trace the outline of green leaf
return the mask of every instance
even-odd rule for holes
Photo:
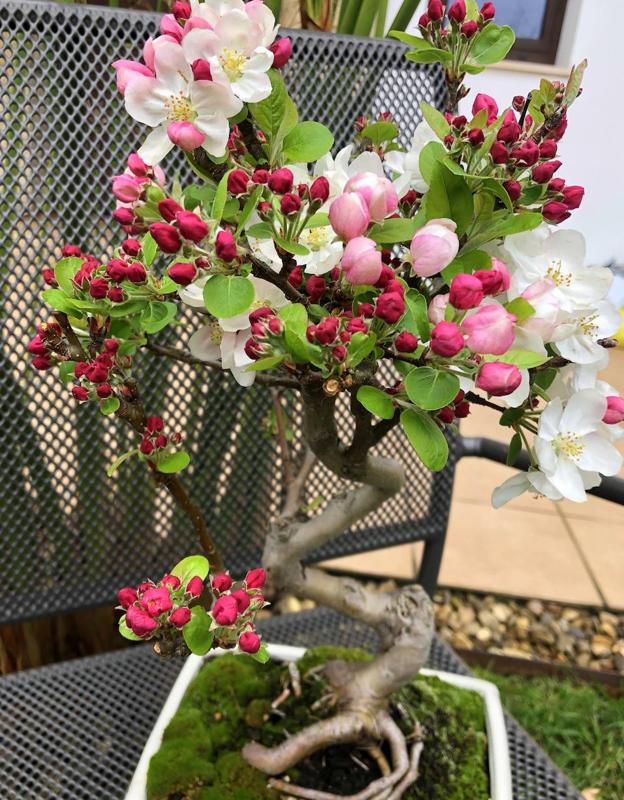
[[[477,20],[480,12],[479,7],[476,0],[466,0],[466,19],[471,20]]]
[[[212,207],[216,190],[216,184],[212,182],[207,182],[203,185],[191,185],[184,190],[184,206],[186,210],[194,210],[199,204],[208,212]]]
[[[111,396],[100,402],[99,407],[100,412],[104,415],[110,415],[116,412],[120,406],[120,401],[116,396]]]
[[[482,67],[498,63],[506,57],[515,41],[515,34],[509,26],[498,26],[491,22],[483,28],[472,39],[468,64],[476,64]]]
[[[269,356],[259,359],[248,366],[245,371],[250,372],[260,371],[272,369],[284,361],[284,355],[275,355],[273,356]]]
[[[293,303],[282,307],[278,312],[278,316],[284,323],[286,328],[293,331],[301,336],[305,336],[306,331],[308,324],[308,314],[305,307],[299,303]]]
[[[61,381],[65,384],[69,383],[74,377],[74,373],[76,362],[74,361],[66,361],[59,364],[59,374]]]
[[[191,610],[191,619],[182,627],[182,632],[184,640],[190,651],[196,655],[202,656],[209,652],[212,646],[214,638],[214,634],[211,630],[212,622],[212,617],[200,606],[194,606]]]
[[[329,316],[329,312],[323,307],[317,304],[310,304],[308,307],[308,313],[314,320],[319,320],[327,316]]]
[[[135,448],[117,457],[109,466],[106,471],[108,477],[111,477],[117,470],[126,460],[139,452],[137,448]]]
[[[204,287],[203,294],[206,309],[214,316],[218,318],[227,318],[239,315],[250,308],[255,298],[254,286],[248,278],[240,276],[232,276],[218,275],[208,280]]]
[[[481,179],[482,190],[490,193],[500,200],[508,211],[513,212],[513,205],[506,189],[497,179],[489,177]]]
[[[263,190],[263,186],[257,185],[248,198],[240,214],[236,231],[237,236],[242,232],[247,221],[255,209],[258,203]]]
[[[295,255],[308,255],[310,251],[305,246],[298,243],[286,240],[273,233],[274,242],[284,250]]]
[[[464,178],[454,174],[445,164],[438,162],[433,165],[429,189],[424,198],[423,203],[427,219],[449,218],[456,222],[458,237],[463,234],[473,219],[474,209],[473,196]]]
[[[270,657],[267,646],[267,645],[262,641],[260,647],[256,653],[250,654],[252,658],[260,663],[267,663],[270,659]]]
[[[408,312],[411,316],[415,324],[417,333],[421,341],[429,341],[431,328],[428,316],[427,299],[415,289],[408,289],[405,295],[405,300]]]
[[[294,163],[315,161],[331,150],[334,140],[332,133],[326,127],[319,123],[311,121],[305,121],[297,124],[284,138],[282,152],[284,159]]]
[[[321,227],[329,225],[329,217],[327,213],[323,212],[315,212],[307,221],[304,227],[306,229]]]
[[[76,305],[66,296],[62,290],[58,289],[48,289],[43,291],[41,296],[43,301],[52,308],[63,313],[72,314],[76,312]]]
[[[118,626],[120,635],[125,638],[132,641],[143,641],[143,638],[135,634],[128,626],[126,622],[126,614],[123,614],[119,620]]]
[[[505,410],[501,415],[499,421],[499,425],[507,427],[514,424],[523,418],[526,409],[523,407],[513,407]]]
[[[441,274],[446,283],[450,284],[452,278],[461,273],[472,273],[473,271],[491,269],[492,265],[492,259],[490,255],[483,251],[476,250],[463,254],[457,256],[447,267],[442,270]]]
[[[448,458],[448,444],[441,430],[430,416],[414,409],[405,409],[401,415],[401,424],[410,443],[425,466],[432,471],[439,471],[446,465]]]
[[[501,356],[491,357],[486,357],[486,360],[502,361],[503,363],[515,365],[520,369],[530,369],[534,367],[539,366],[548,360],[549,356],[536,353],[523,349],[511,349]]]
[[[450,64],[452,60],[452,56],[451,53],[445,50],[430,47],[426,49],[421,49],[411,52],[406,55],[407,59],[416,63],[434,63],[439,62],[443,64]]]
[[[262,222],[250,226],[245,232],[248,237],[265,240],[273,238],[275,232],[271,225],[266,222]]]
[[[390,122],[378,121],[365,126],[361,132],[361,136],[370,139],[375,146],[380,146],[382,143],[394,140],[398,135],[398,129],[396,125]]]
[[[248,104],[249,109],[256,122],[267,137],[271,138],[277,135],[286,113],[286,98],[288,94],[281,74],[276,69],[271,69],[268,74],[271,82],[272,89],[270,95],[262,101]]]
[[[535,314],[535,309],[528,301],[521,297],[517,297],[505,305],[505,309],[510,313],[516,316],[518,322],[519,324]]]
[[[426,410],[438,410],[449,404],[455,397],[459,391],[460,386],[458,377],[448,372],[427,367],[415,367],[407,376],[404,383],[408,397],[414,404]]]
[[[202,555],[192,555],[184,558],[174,566],[170,573],[179,579],[182,587],[186,587],[187,583],[194,577],[199,577],[202,581],[207,577],[210,567],[208,559]]]
[[[545,391],[550,387],[557,376],[558,372],[556,368],[551,367],[538,371],[540,372],[535,373],[534,380],[534,384]]]
[[[411,218],[390,218],[381,223],[374,225],[368,235],[372,239],[379,244],[392,244],[401,242],[405,242],[411,239],[419,228],[424,224],[423,219]]]
[[[450,126],[443,114],[427,102],[421,101],[420,107],[424,120],[428,123],[431,128],[441,140],[450,133]]]
[[[148,302],[147,298],[131,298],[123,302],[111,304],[108,314],[113,318],[125,317],[140,312],[144,309]]]
[[[513,466],[517,459],[521,451],[522,447],[522,439],[519,433],[517,431],[512,437],[509,445],[506,460],[506,464],[509,466]]]
[[[158,247],[156,242],[150,233],[148,232],[143,237],[141,241],[141,246],[143,261],[146,267],[150,267],[154,261],[155,258],[158,251]]]
[[[446,158],[447,154],[446,148],[441,142],[431,141],[421,150],[419,158],[419,169],[425,181],[430,184],[433,174],[435,165]]]
[[[211,211],[211,218],[218,222],[220,222],[222,218],[227,198],[227,183],[229,174],[232,170],[228,170],[223,176],[219,182],[215,194]]]
[[[420,49],[430,49],[430,43],[421,37],[418,37],[400,30],[391,30],[388,34],[389,37],[394,38],[404,43],[417,50]]]
[[[584,74],[588,64],[587,59],[584,60],[572,68],[570,76],[567,83],[564,100],[566,106],[570,106],[577,97],[581,86]]]
[[[461,253],[462,255],[475,249],[486,243],[495,239],[502,238],[518,233],[532,230],[542,224],[543,220],[541,213],[535,212],[522,212],[512,215],[507,215],[501,219],[492,221],[486,230],[471,237],[463,247]]]
[[[391,397],[383,391],[375,387],[366,385],[359,388],[357,394],[357,398],[361,405],[373,414],[384,419],[392,419],[394,415],[395,409]]]
[[[366,333],[358,332],[353,335],[348,345],[347,367],[355,367],[360,363],[374,350],[376,342],[376,337],[374,333]]]
[[[175,318],[177,311],[177,305],[173,303],[161,301],[150,301],[142,313],[140,320],[141,326],[146,333],[153,334],[163,329]]]
[[[67,257],[58,261],[54,269],[55,278],[61,289],[66,295],[73,296],[74,292],[74,285],[72,280],[75,275],[83,264],[83,259],[76,257]]]
[[[178,473],[187,467],[190,462],[190,458],[187,452],[183,450],[180,451],[169,453],[159,460],[156,467],[159,472],[167,474]]]

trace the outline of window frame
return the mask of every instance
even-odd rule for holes
[[[547,0],[541,35],[538,39],[518,38],[509,54],[508,58],[520,61],[549,64],[555,64],[564,19],[567,7],[568,0]]]

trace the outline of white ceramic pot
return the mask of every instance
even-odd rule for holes
[[[484,699],[488,745],[490,781],[490,800],[512,800],[512,784],[506,728],[499,693],[495,685],[487,681],[436,670],[422,669],[421,674],[435,676],[450,684],[468,690],[477,692]],[[147,741],[124,800],[146,800],[146,791],[148,767],[152,756],[159,750],[164,731],[176,712],[190,683],[198,672],[206,658],[225,652],[214,651],[210,656],[204,657],[190,655],[176,680]],[[271,658],[278,661],[296,661],[305,653],[304,648],[269,643],[268,650]]]

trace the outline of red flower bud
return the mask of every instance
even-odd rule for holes
[[[492,159],[495,164],[503,164],[507,162],[509,158],[509,153],[504,143],[495,140],[490,149],[490,155]]]
[[[113,392],[112,387],[107,383],[103,383],[98,385],[96,391],[97,396],[101,399],[105,399],[111,396]]]
[[[527,166],[532,166],[539,160],[539,149],[537,144],[532,140],[527,140],[521,145],[512,150],[511,156],[519,162],[524,164]]]
[[[221,626],[226,626],[234,624],[238,616],[238,608],[236,600],[232,595],[226,595],[218,598],[212,609],[212,615],[217,624]]]
[[[177,214],[176,218],[180,232],[184,238],[197,243],[204,239],[208,233],[208,225],[198,216],[194,213],[189,211],[182,211]]]
[[[237,257],[237,251],[235,238],[231,232],[227,230],[222,230],[217,235],[215,243],[215,251],[217,255],[221,260],[229,262],[233,260]]]
[[[280,204],[280,209],[283,214],[288,215],[296,213],[300,210],[301,204],[301,200],[299,196],[293,193],[286,193],[282,198]]]
[[[397,352],[406,353],[414,352],[418,346],[418,339],[414,334],[407,332],[401,332],[396,338],[394,342],[395,348]]]
[[[109,370],[105,365],[96,362],[88,366],[85,375],[90,382],[97,384],[105,383],[108,379]]]
[[[462,273],[453,278],[450,285],[449,301],[456,309],[465,310],[479,306],[484,297],[483,287],[479,279],[471,274]]]
[[[526,100],[524,96],[520,95],[515,95],[512,101],[512,108],[518,112],[521,112],[524,108]]]
[[[322,345],[328,345],[333,343],[337,336],[340,323],[338,318],[334,316],[323,317],[316,327],[315,334],[315,338],[318,343]]]
[[[177,576],[168,574],[161,579],[162,586],[163,585],[174,591],[180,587],[180,580]]]
[[[162,199],[158,204],[158,209],[160,214],[166,222],[172,222],[178,213],[184,211],[184,209],[177,202],[170,198]]]
[[[253,631],[245,631],[239,638],[238,645],[242,651],[251,654],[255,654],[260,649],[261,643],[260,637]]]
[[[512,202],[512,203],[518,200],[522,192],[522,186],[518,181],[512,180],[507,181],[503,182],[503,186],[506,190]]]
[[[155,447],[149,439],[142,439],[139,448],[140,452],[145,455],[149,455],[154,452]]]
[[[125,262],[120,259],[111,259],[106,266],[106,274],[112,281],[119,282],[126,279],[127,275],[127,266]]]
[[[44,356],[48,354],[48,350],[43,340],[39,334],[31,339],[27,347],[28,351],[29,352],[34,355]]]
[[[496,11],[494,4],[491,2],[487,2],[482,6],[480,14],[483,19],[487,21],[492,19],[495,15]]]
[[[452,423],[455,417],[454,410],[450,406],[446,406],[438,411],[436,414],[437,418],[443,423],[448,424]]]
[[[156,447],[161,449],[167,446],[168,441],[167,436],[166,436],[162,434],[157,436],[154,442],[154,443]]]
[[[212,81],[212,75],[210,65],[208,61],[199,57],[198,59],[194,60],[191,67],[194,80],[198,81],[201,80],[205,80]]]
[[[361,333],[368,333],[370,327],[359,317],[355,317],[349,321],[346,326],[346,331],[352,334],[360,332]]]
[[[120,303],[124,301],[125,297],[123,290],[119,287],[111,287],[107,294],[107,298],[112,302]]]
[[[134,603],[137,599],[137,593],[135,588],[129,587],[124,587],[117,592],[117,598],[121,606],[126,609]]]
[[[431,336],[431,350],[438,355],[447,358],[452,357],[461,351],[464,346],[464,338],[458,326],[454,322],[441,321],[433,328]]]
[[[539,147],[539,153],[541,158],[551,159],[556,155],[557,151],[557,145],[555,141],[550,139],[543,142]]]
[[[159,627],[156,620],[151,617],[147,612],[132,604],[127,610],[126,615],[126,622],[135,635],[142,637],[147,636]]]
[[[109,287],[108,281],[104,278],[95,278],[91,283],[89,287],[89,295],[95,299],[103,299],[106,297]]]
[[[170,224],[162,223],[153,223],[149,226],[149,230],[161,251],[165,253],[172,254],[177,253],[180,248],[182,243],[177,229]]]
[[[185,606],[181,606],[176,609],[169,615],[168,619],[176,628],[181,628],[189,622],[191,618],[191,610]]]
[[[147,278],[147,274],[145,269],[143,265],[138,262],[133,262],[128,268],[127,275],[127,279],[133,283],[143,283]]]
[[[246,192],[249,180],[248,175],[241,169],[236,169],[229,173],[227,181],[227,188],[230,193],[235,194],[242,194]]]
[[[141,243],[137,240],[132,238],[128,238],[123,242],[121,246],[124,252],[128,255],[135,257],[137,256],[141,249]]]
[[[283,68],[292,55],[292,40],[288,37],[283,37],[271,44],[269,49],[274,55],[274,57],[272,66],[277,69]]]
[[[548,185],[549,191],[559,193],[564,189],[565,185],[565,180],[560,178],[554,178]]]
[[[221,593],[228,591],[231,587],[233,583],[232,579],[229,574],[225,573],[220,573],[212,578],[212,582],[211,583],[212,587],[216,592]]]
[[[240,589],[231,593],[230,597],[232,597],[236,601],[238,613],[241,614],[246,611],[250,604],[250,598],[246,590]]]
[[[281,320],[277,317],[273,317],[268,320],[268,328],[269,332],[275,336],[281,335],[284,329],[284,326]]]
[[[326,288],[325,280],[320,276],[311,275],[306,282],[305,290],[313,303],[317,303],[325,292]]]
[[[288,276],[288,281],[290,285],[297,289],[301,288],[303,281],[303,271],[302,267],[298,266],[291,270]]]
[[[369,318],[373,318],[375,311],[374,306],[370,303],[360,303],[358,306],[358,314],[364,317]]]
[[[550,201],[543,206],[542,213],[546,220],[554,224],[559,224],[567,219],[571,216],[567,204],[557,201]]]
[[[268,181],[268,185],[271,190],[279,194],[285,194],[291,191],[294,180],[293,173],[287,168],[283,167],[272,172],[269,177]]]
[[[378,297],[376,303],[375,315],[389,324],[395,324],[403,315],[405,311],[405,303],[402,296],[397,292],[388,292]]]
[[[503,125],[499,130],[497,136],[497,140],[509,144],[513,144],[517,141],[521,134],[521,129],[517,122],[514,121]]]
[[[81,402],[87,401],[89,398],[89,393],[87,389],[81,386],[76,386],[72,388],[72,394],[75,399]]]
[[[193,264],[188,262],[176,262],[169,268],[168,273],[169,276],[176,284],[184,286],[190,284],[195,278],[197,274],[197,270]]]
[[[203,591],[204,585],[203,580],[198,576],[193,576],[188,582],[185,589],[186,593],[194,597],[199,597]]]
[[[429,0],[427,11],[429,18],[433,21],[437,21],[441,20],[444,16],[445,11],[444,6],[441,0]]]
[[[153,415],[148,417],[145,423],[145,429],[150,433],[154,433],[162,431],[164,428],[164,420],[159,416]]]
[[[478,29],[478,25],[476,21],[472,20],[468,20],[461,25],[460,30],[461,34],[467,38],[472,38]]]
[[[119,347],[119,341],[115,338],[108,338],[104,340],[104,346],[107,352],[114,354],[116,353]]]
[[[114,211],[112,216],[116,221],[122,225],[131,225],[134,219],[134,212],[129,208],[123,207],[119,207]]]
[[[430,22],[430,18],[429,17],[426,13],[420,16],[418,23],[419,27],[427,29],[426,28],[429,26]]]
[[[127,162],[128,168],[136,177],[146,177],[148,174],[149,168],[138,154],[139,153],[131,153],[128,157]]]
[[[252,181],[257,184],[267,184],[270,176],[270,174],[268,170],[260,168],[257,168],[252,175]]]
[[[553,160],[535,166],[532,171],[533,180],[537,183],[541,184],[548,183],[551,179],[556,171],[560,168],[561,162],[557,160]]]
[[[312,200],[319,200],[324,203],[328,198],[330,193],[330,185],[328,180],[325,176],[320,176],[314,180],[310,187],[310,196]]]
[[[44,267],[42,270],[42,276],[44,281],[47,285],[56,286],[57,284],[55,276],[54,270],[48,267]]]
[[[470,411],[470,405],[467,400],[459,403],[455,406],[455,417],[460,419],[465,418],[469,415]]]
[[[150,616],[155,617],[170,610],[172,607],[171,597],[169,591],[166,587],[153,587],[143,593],[140,600],[141,604]]]
[[[62,249],[62,253],[63,257],[79,257],[83,256],[82,250],[78,246],[71,244],[65,244]]]
[[[453,21],[457,23],[461,23],[465,19],[466,13],[466,7],[465,0],[456,0],[450,7],[448,11],[448,18]]]
[[[567,207],[571,210],[578,208],[581,204],[584,194],[584,188],[581,186],[571,185],[573,186],[568,186],[563,189],[563,201]]]

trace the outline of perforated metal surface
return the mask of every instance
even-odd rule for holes
[[[181,662],[161,662],[146,645],[128,650],[69,662],[9,676],[0,680],[0,796],[5,800],[121,800],[150,730],[181,667]],[[581,796],[513,719],[507,717],[507,724],[513,774],[514,800],[582,800]],[[263,633],[272,641],[300,645],[327,643],[375,648],[375,638],[369,631],[327,610],[314,611],[274,618],[263,625]],[[445,643],[435,640],[429,662],[430,666],[463,674],[470,672]]]
[[[139,56],[143,41],[157,30],[158,15],[49,3],[0,1],[0,131],[3,177],[0,223],[6,234],[1,255],[0,300],[3,325],[0,341],[0,411],[4,444],[0,450],[0,508],[11,511],[0,520],[3,554],[0,566],[0,623],[111,601],[117,587],[158,575],[197,546],[192,532],[163,489],[158,497],[141,463],[127,462],[112,481],[105,477],[107,463],[136,443],[119,422],[102,418],[94,408],[77,406],[54,374],[31,371],[25,348],[42,313],[40,267],[59,255],[62,243],[70,241],[100,256],[119,235],[111,220],[110,176],[124,170],[125,156],[143,140],[141,126],[131,125],[114,86],[111,61]],[[228,377],[143,355],[138,378],[150,414],[165,411],[168,424],[183,430],[194,461],[186,476],[234,573],[258,562],[265,523],[277,507],[280,463],[273,442],[258,434],[271,403],[266,393],[241,390]],[[285,75],[303,117],[321,120],[336,132],[338,144],[350,142],[357,113],[389,110],[397,117],[406,144],[419,118],[418,102],[424,99],[438,105],[443,95],[441,72],[434,65],[418,68],[403,59],[403,47],[395,43],[294,32],[294,53]],[[405,457],[410,475],[406,490],[363,523],[356,537],[344,537],[323,552],[332,556],[438,534],[445,530],[454,462],[434,482],[396,432],[381,449]],[[321,468],[312,475],[309,499],[333,494],[341,486]],[[166,164],[171,179],[176,167]]]

